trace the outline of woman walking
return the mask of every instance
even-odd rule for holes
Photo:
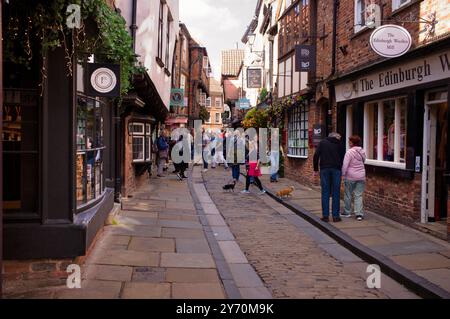
[[[245,189],[240,193],[246,194],[250,193],[249,190],[251,179],[253,182],[259,189],[261,195],[266,193],[259,178],[262,174],[260,168],[260,160],[257,145],[257,139],[249,142],[249,146],[248,157],[246,160],[248,169],[247,171],[246,184]]]
[[[158,155],[157,160],[157,176],[160,177],[164,177],[163,173],[166,162],[168,158],[169,152],[169,145],[167,141],[167,133],[164,129],[163,131],[162,129],[161,134],[157,140]]]
[[[349,139],[350,148],[345,155],[342,170],[342,175],[344,179],[345,196],[344,199],[344,212],[343,217],[351,217],[352,196],[354,195],[354,210],[357,220],[360,221],[364,218],[363,205],[363,194],[365,187],[365,182],[366,176],[364,164],[366,160],[366,153],[361,147],[361,138],[358,136],[351,136]]]

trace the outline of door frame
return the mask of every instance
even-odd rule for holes
[[[435,196],[429,197],[430,192],[435,193],[435,173],[436,143],[431,143],[433,137],[434,141],[436,137],[436,124],[437,118],[435,105],[443,103],[448,103],[448,90],[444,88],[427,91],[425,94],[424,113],[423,142],[422,175],[421,200],[421,223],[428,223],[430,218],[435,218],[434,208],[435,204]],[[444,98],[439,100],[429,101],[429,94],[438,92],[444,92]]]

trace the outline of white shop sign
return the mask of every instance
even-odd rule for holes
[[[431,82],[448,78],[450,80],[450,50],[428,56],[427,57],[413,60],[407,63],[401,64],[362,76],[351,81],[347,81],[336,85],[336,98],[337,102],[373,95],[407,87]]]
[[[404,28],[400,26],[396,25],[384,25],[375,29],[372,33],[369,41],[372,48],[378,55],[385,57],[391,58],[398,57],[408,52],[411,46],[412,42],[411,36],[408,31]]]

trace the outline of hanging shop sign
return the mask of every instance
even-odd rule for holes
[[[378,55],[389,58],[393,58],[401,56],[409,51],[412,43],[412,38],[408,31],[404,28],[400,26],[396,25],[384,25],[375,29],[372,33],[370,37],[370,44],[372,48]]]
[[[302,72],[315,71],[316,63],[314,46],[310,45],[296,45],[295,48],[295,71],[298,72]]]
[[[241,109],[249,109],[250,107],[250,100],[245,98],[241,98],[237,103],[238,103],[238,107]]]
[[[184,107],[184,89],[174,88],[171,89],[170,102],[170,106],[177,107]]]
[[[247,87],[250,88],[254,88],[258,89],[262,87],[262,69],[260,68],[248,68],[247,71]]]
[[[338,83],[335,87],[337,102],[349,100],[387,92],[395,90],[428,83],[439,80],[450,79],[450,49],[445,51],[412,60],[406,63],[397,64],[394,66],[386,68],[380,68],[379,71],[367,73],[351,80]]]
[[[87,94],[91,96],[112,97],[120,97],[120,65],[116,64],[96,63],[87,63]]]
[[[325,138],[325,129],[323,125],[319,124],[315,124],[313,127],[312,138],[312,142],[314,147],[317,147],[321,141]]]

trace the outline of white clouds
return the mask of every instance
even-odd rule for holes
[[[193,38],[199,41],[207,48],[214,71],[216,77],[220,75],[220,65],[221,51],[226,49],[235,48],[245,31],[246,27],[250,22],[253,15],[257,0],[180,0],[180,18],[181,22],[185,23]]]

